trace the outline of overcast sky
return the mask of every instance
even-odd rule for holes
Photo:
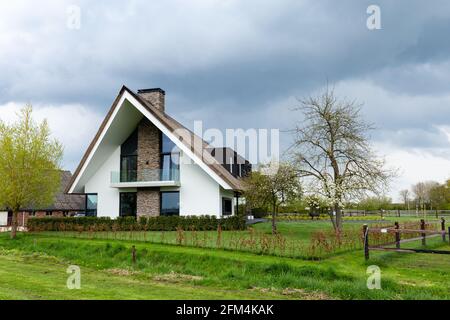
[[[205,128],[270,128],[289,129],[300,116],[289,110],[298,104],[296,99],[319,92],[328,82],[334,85],[336,94],[364,103],[363,112],[366,119],[376,124],[377,130],[372,133],[373,146],[387,159],[389,165],[400,168],[400,177],[394,181],[390,195],[397,201],[398,191],[420,180],[436,180],[441,182],[450,176],[450,2],[446,0],[425,1],[359,0],[281,0],[273,1],[251,0],[85,1],[15,1],[0,2],[0,119],[11,120],[23,103],[32,102],[38,119],[48,118],[53,133],[65,146],[64,167],[73,171],[122,85],[134,89],[161,87],[166,91],[166,111],[190,128],[195,120],[203,120]],[[366,25],[368,5],[377,4],[381,10],[381,30],[369,30]],[[71,21],[73,4],[81,9],[80,29]],[[281,134],[282,145],[286,146],[290,139],[289,134]]]

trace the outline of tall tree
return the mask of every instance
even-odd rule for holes
[[[426,211],[427,207],[432,210],[434,205],[435,205],[433,197],[433,190],[438,187],[439,187],[439,183],[434,181],[427,181],[423,182],[419,182],[412,186],[412,191],[415,196],[417,205],[423,212],[424,216],[426,215]]]
[[[360,108],[356,103],[337,99],[333,91],[327,88],[323,93],[317,96],[300,100],[301,105],[295,109],[301,111],[303,118],[293,130],[295,140],[291,149],[301,177],[307,177],[310,187],[323,196],[328,200],[333,211],[330,215],[335,230],[340,231],[342,227],[342,209],[345,202],[366,197],[369,193],[380,194],[386,189],[390,178],[394,175],[394,171],[386,169],[384,160],[376,156],[369,143],[368,133],[374,128],[362,119]]]
[[[449,191],[447,187],[446,189],[446,184],[440,184],[436,185],[430,189],[429,194],[430,201],[436,210],[437,209],[443,209],[447,203],[447,199]]]
[[[62,158],[63,149],[60,143],[50,138],[50,131],[46,120],[38,124],[32,120],[32,105],[27,105],[18,113],[19,119],[16,123],[8,124],[0,122],[0,206],[9,208],[13,213],[11,238],[15,238],[17,230],[17,220],[19,209],[26,207],[45,207],[51,203],[60,186],[60,162]]]
[[[415,197],[416,205],[416,209],[425,210],[426,189],[426,186],[424,182],[419,182],[417,183],[411,187],[413,193]]]
[[[299,198],[301,194],[301,186],[297,174],[296,169],[287,163],[281,163],[276,165],[272,164],[269,166],[262,166],[259,171],[252,172],[250,176],[244,180],[245,188],[244,195],[247,202],[254,207],[259,207],[270,206],[272,210],[272,233],[275,234],[277,233],[276,219],[278,212],[280,206]],[[271,168],[277,168],[274,170]]]
[[[425,182],[425,202],[430,210],[434,210],[433,209],[435,205],[434,200],[432,195],[433,191],[435,188],[439,187],[439,183],[435,181],[429,181]]]
[[[400,191],[400,196],[403,201],[404,205],[405,205],[405,209],[408,210],[410,209],[409,205],[410,197],[410,191],[407,189],[405,189]]]

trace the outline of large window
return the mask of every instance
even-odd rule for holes
[[[179,176],[179,149],[165,134],[161,133],[161,180],[165,181],[170,180],[178,180]]]
[[[86,216],[97,216],[97,208],[98,198],[97,194],[88,194],[86,195],[85,212]]]
[[[124,193],[120,193],[120,216],[124,217],[125,216],[136,216],[137,199],[136,194],[137,193],[131,192],[128,192]]]
[[[161,216],[168,216],[179,215],[179,192],[162,192],[160,193],[161,207],[161,213],[160,211]]]
[[[222,200],[222,214],[223,216],[227,216],[232,215],[232,199],[223,197]]]
[[[138,133],[137,128],[121,146],[121,153],[120,182],[133,182],[137,180],[137,160],[138,138]]]

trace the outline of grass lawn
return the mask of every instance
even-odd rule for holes
[[[122,240],[187,246],[249,252],[260,254],[309,259],[328,256],[329,252],[317,248],[313,252],[310,244],[312,235],[317,232],[323,231],[333,235],[331,223],[327,221],[307,221],[294,222],[278,222],[279,237],[272,236],[271,223],[259,223],[252,226],[247,231],[222,231],[219,237],[218,231],[182,231],[182,233],[175,231],[129,231],[107,232],[103,231],[97,232],[85,232],[79,233],[75,231],[59,232],[43,232],[39,235],[75,238]],[[361,231],[362,223],[350,222],[343,225],[346,236],[341,247],[335,251],[343,252],[362,247]],[[393,224],[387,221],[380,223]]]
[[[319,261],[313,261],[227,250],[200,248],[126,240],[83,239],[44,234],[20,234],[17,240],[11,241],[8,234],[0,234],[0,299],[218,299],[450,299],[450,255],[371,252],[371,258],[366,264],[361,250],[337,253]],[[289,236],[306,241],[313,230],[325,227],[325,222],[279,223],[279,230]],[[66,269],[71,263],[81,266],[81,290],[67,290],[66,285]],[[367,290],[367,265],[378,265],[382,270],[381,290]],[[428,246],[446,250],[450,250],[439,238],[428,242]],[[133,244],[137,247],[137,263],[133,266],[130,249]],[[270,224],[261,224],[254,227],[263,232],[270,230]],[[354,227],[361,228],[357,223]],[[421,246],[416,243],[410,245]]]

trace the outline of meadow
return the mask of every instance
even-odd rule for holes
[[[450,299],[450,255],[417,254],[390,252],[371,252],[371,258],[366,263],[359,241],[346,246],[342,244],[327,251],[323,248],[311,255],[311,246],[318,241],[314,237],[333,234],[330,223],[323,221],[279,222],[279,230],[286,243],[296,243],[294,255],[287,248],[284,253],[275,245],[270,252],[262,250],[260,245],[253,247],[233,247],[241,239],[247,243],[253,235],[255,242],[264,241],[258,237],[274,238],[270,233],[270,223],[255,224],[253,230],[236,232],[222,232],[220,246],[217,242],[217,232],[203,232],[185,231],[184,238],[180,238],[180,232],[165,232],[163,242],[161,232],[143,233],[124,233],[114,234],[21,233],[17,240],[10,240],[8,233],[0,234],[0,299]],[[80,290],[69,290],[66,286],[66,268],[72,264],[80,266],[82,273],[82,286]],[[368,276],[366,270],[369,265],[378,265],[382,272],[382,290],[369,290],[366,284]],[[361,223],[347,222],[344,230],[353,237],[360,238]],[[449,246],[438,239],[427,241],[427,247],[449,250]],[[131,246],[136,247],[136,263],[132,261]],[[417,242],[407,246],[420,246]]]

